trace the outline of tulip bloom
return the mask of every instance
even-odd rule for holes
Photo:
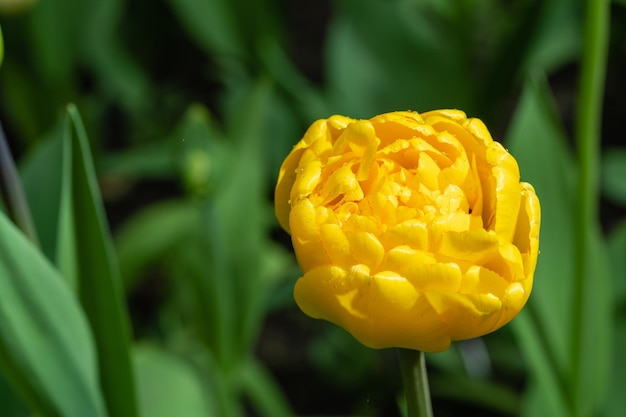
[[[275,211],[280,224],[291,236],[296,256],[304,274],[296,283],[294,294],[298,306],[309,316],[327,320],[343,327],[362,343],[372,348],[401,347],[435,353],[447,349],[452,341],[473,338],[492,332],[512,320],[524,306],[530,294],[538,254],[540,215],[539,201],[531,185],[520,181],[519,169],[515,160],[490,134],[482,122],[456,110],[440,110],[420,114],[413,112],[396,112],[379,115],[368,120],[355,120],[341,115],[314,122],[282,164],[275,194]]]

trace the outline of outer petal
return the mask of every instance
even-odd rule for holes
[[[298,306],[308,315],[330,321],[343,327],[365,345],[374,348],[397,347],[406,347],[431,352],[444,350],[450,345],[450,338],[448,329],[427,301],[423,299],[407,280],[392,273],[380,273],[370,277],[368,268],[359,264],[348,270],[332,266],[316,268],[306,273],[296,284],[294,295]]]
[[[521,183],[521,204],[513,243],[518,247],[522,256],[525,275],[531,280],[534,273],[539,252],[539,243],[540,221],[541,217],[540,204],[533,187],[527,183]]]
[[[290,196],[293,185],[296,179],[296,170],[300,161],[300,158],[305,148],[294,148],[284,161],[280,169],[277,184],[275,190],[275,195],[274,199],[275,203],[275,214],[282,228],[290,234],[289,217],[291,209]]]
[[[493,166],[492,173],[495,179],[495,200],[496,204],[493,230],[507,242],[512,241],[517,221],[521,196],[521,188],[519,184],[520,175],[517,163],[513,157],[498,143],[494,142],[492,146],[487,152],[487,162]],[[491,223],[486,227],[491,228]]]
[[[330,263],[330,260],[322,241],[317,223],[317,216],[316,209],[307,198],[294,205],[290,213],[290,221],[292,237],[292,241],[298,262],[303,270],[307,270],[313,267]]]
[[[432,306],[449,328],[452,340],[462,340],[477,337],[494,331],[500,319],[502,302],[499,298],[492,294],[462,294],[451,292],[428,291],[423,294]]]
[[[298,142],[294,148],[287,157],[281,166],[275,191],[275,213],[281,227],[290,234],[289,215],[291,209],[290,196],[292,192],[292,188],[297,178],[297,169],[300,164],[300,161],[306,149],[317,140],[330,141],[330,135],[326,120],[318,120],[309,127],[302,140]]]

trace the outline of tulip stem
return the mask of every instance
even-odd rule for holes
[[[407,417],[432,417],[433,415],[424,353],[422,351],[400,348],[398,354],[402,377],[405,390],[406,404],[408,412]]]
[[[593,245],[593,229],[598,221],[599,183],[599,166],[601,146],[601,129],[602,107],[609,42],[610,12],[611,3],[607,0],[586,0],[583,52],[578,97],[578,103],[575,133],[579,166],[577,213],[576,273],[573,289],[574,298],[572,304],[573,311],[572,352],[573,365],[572,370],[572,401],[574,410],[580,410],[580,404],[588,387],[588,380],[583,371],[584,365],[588,359],[588,354],[583,347],[586,341],[595,339],[591,332],[595,332],[595,327],[591,324],[590,283],[596,279],[590,272],[592,267],[592,260],[589,255],[589,245]]]

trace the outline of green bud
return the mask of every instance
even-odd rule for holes
[[[208,197],[211,189],[212,177],[212,163],[210,155],[206,151],[199,149],[195,149],[186,153],[183,163],[183,170],[182,175],[185,186],[190,193],[197,197],[204,198]]]

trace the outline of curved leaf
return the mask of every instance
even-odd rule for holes
[[[78,303],[58,273],[38,250],[0,213],[0,309],[0,368],[28,405],[43,416],[83,417],[88,416],[107,416],[98,385],[98,373],[92,337],[85,319]]]
[[[129,319],[121,296],[119,271],[100,196],[86,134],[77,109],[70,104],[63,139],[64,144],[63,171],[57,252],[59,267],[68,281],[77,287],[79,296],[94,333],[97,347],[102,387],[110,413],[117,417],[137,417],[133,376],[129,355]]]

